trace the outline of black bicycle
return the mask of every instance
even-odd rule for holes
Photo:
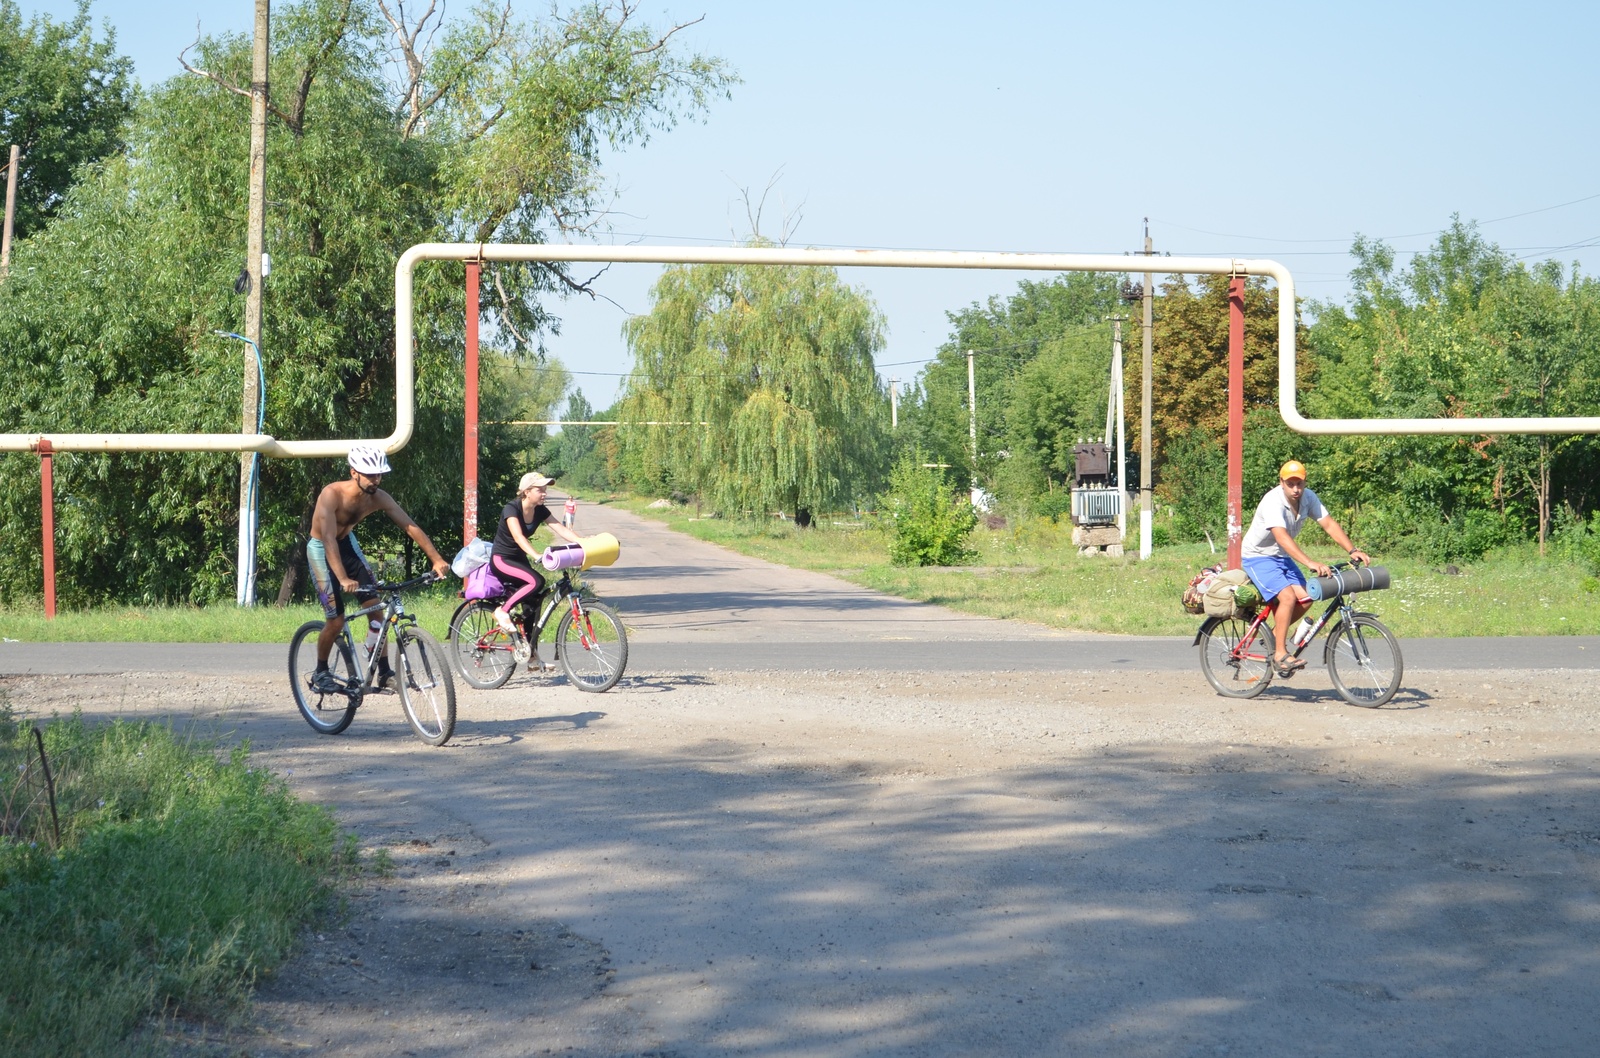
[[[623,674],[628,658],[627,636],[621,618],[611,606],[584,595],[567,570],[543,592],[526,596],[510,615],[516,631],[509,634],[495,619],[494,610],[504,602],[505,596],[465,600],[452,615],[449,631],[451,655],[457,670],[470,686],[486,690],[504,686],[519,662],[538,672],[554,667],[543,664],[537,652],[540,637],[552,618],[560,612],[554,634],[555,657],[574,686],[585,692],[604,692],[616,684]]]
[[[292,636],[288,661],[290,682],[298,708],[310,726],[320,734],[339,734],[349,726],[367,694],[393,693],[388,686],[379,686],[380,662],[387,658],[389,637],[395,638],[396,656],[391,679],[399,695],[404,714],[416,735],[429,745],[442,746],[452,735],[457,714],[454,683],[441,646],[436,638],[418,625],[416,617],[404,609],[402,593],[441,579],[431,572],[402,583],[376,585],[385,597],[349,615],[328,659],[333,680],[320,683],[316,680],[317,641],[327,622],[320,620],[306,622]],[[354,645],[350,630],[352,622],[364,626],[360,619],[380,611],[383,615],[378,643],[371,653]]]

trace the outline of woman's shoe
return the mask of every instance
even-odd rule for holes
[[[493,612],[494,617],[501,630],[510,635],[516,635],[516,629],[508,613],[504,609],[496,608]]]

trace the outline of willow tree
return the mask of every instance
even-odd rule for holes
[[[634,484],[683,489],[724,514],[792,513],[804,525],[815,511],[833,509],[874,492],[881,480],[887,448],[888,400],[873,363],[884,342],[884,320],[868,295],[845,284],[831,267],[695,265],[668,267],[652,289],[652,311],[629,322],[625,333],[636,363],[619,406],[619,418],[634,425],[619,428],[620,462]]]

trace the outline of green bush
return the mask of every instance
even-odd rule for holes
[[[1034,509],[1037,514],[1055,521],[1059,521],[1063,515],[1071,516],[1072,494],[1070,489],[1058,489],[1040,495],[1034,502]]]
[[[888,491],[881,497],[877,508],[890,534],[890,557],[893,564],[901,566],[956,566],[977,554],[967,542],[978,521],[977,511],[965,497],[955,494],[936,470],[923,467],[920,454],[902,456],[891,472]]]

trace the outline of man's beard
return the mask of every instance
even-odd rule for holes
[[[361,490],[368,496],[374,496],[379,487],[375,485],[370,485],[368,486],[363,486]]]

